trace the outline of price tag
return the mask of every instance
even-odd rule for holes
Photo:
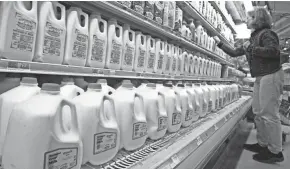
[[[175,153],[171,158],[174,164],[176,164],[176,165],[180,163],[180,159],[179,158]]]
[[[214,128],[216,132],[218,129],[217,125],[215,123]]]
[[[14,69],[19,70],[30,70],[30,63],[20,62],[8,62],[8,66],[7,69],[9,69],[16,70]]]
[[[101,69],[92,69],[92,72],[93,74],[104,75],[104,71]]]
[[[227,116],[224,117],[224,118],[226,122],[228,121]]]
[[[198,136],[197,139],[197,145],[200,146],[203,142],[200,136]]]
[[[117,74],[116,73],[116,70],[110,70],[110,74],[113,75]]]

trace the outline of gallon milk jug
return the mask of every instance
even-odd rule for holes
[[[182,113],[181,122],[183,127],[187,127],[192,124],[193,118],[193,110],[192,99],[189,94],[189,93],[185,87],[185,85],[183,84],[178,83],[176,87],[174,87],[175,91],[179,95],[180,99],[181,107],[181,115]]]
[[[124,24],[123,29],[123,47],[122,58],[121,69],[123,70],[132,71],[135,57],[135,32],[131,30],[129,25],[128,24]]]
[[[124,80],[122,84],[116,91],[113,96],[115,103],[116,115],[119,127],[121,134],[121,149],[123,146],[125,150],[130,151],[137,149],[144,144],[147,137],[147,125],[146,116],[144,110],[144,104],[143,97],[139,94],[133,88],[133,84],[128,80]]]
[[[112,98],[103,92],[101,84],[90,83],[86,92],[81,95],[74,98],[73,102],[76,106],[77,114],[77,118],[79,126],[80,134],[82,139],[83,145],[83,155],[82,164],[89,162],[94,165],[99,165],[105,163],[109,161],[117,154],[119,146],[120,140],[120,133],[115,115],[115,108],[114,103]]]
[[[200,102],[197,94],[194,89],[194,88],[191,83],[186,83],[185,85],[185,89],[187,90],[189,97],[190,101],[191,100],[193,108],[192,111],[192,120],[193,122],[198,120],[199,116],[200,106]]]
[[[147,61],[146,66],[146,72],[153,73],[154,71],[156,59],[156,48],[155,48],[156,46],[155,39],[154,39],[149,35],[146,36],[146,42],[147,40],[146,44],[147,50],[146,50],[147,52],[146,57]]]
[[[119,70],[121,67],[121,58],[123,50],[122,51],[123,37],[123,28],[119,25],[117,23],[116,19],[110,19],[108,22],[108,41],[106,63],[105,67],[110,69]]]
[[[203,104],[202,108],[203,112],[203,116],[200,117],[204,117],[207,113],[208,115],[209,110],[208,112],[208,108],[210,97],[210,92],[208,88],[205,84],[204,82],[201,86],[201,87],[203,91]]]
[[[219,103],[218,107],[219,109],[223,108],[223,87],[220,85],[218,85],[219,91]]]
[[[162,92],[165,96],[165,102],[166,110],[168,117],[168,132],[177,132],[180,128],[182,124],[182,119],[181,106],[180,97],[176,91],[174,91],[172,83],[168,82],[167,83],[166,82],[162,88],[159,84],[157,87],[158,91]]]
[[[143,97],[144,101],[144,105],[147,123],[148,125],[148,136],[150,139],[155,140],[162,138],[165,134],[167,130],[168,123],[168,119],[165,107],[165,95],[162,93],[156,90],[156,85],[157,84],[149,83],[145,86],[142,85],[138,87],[138,91]]]
[[[217,84],[213,85],[215,89],[216,93],[215,104],[214,102],[215,107],[214,105],[215,108],[214,111],[218,111],[219,109],[219,99],[220,95],[219,97],[220,93],[220,90]]]
[[[209,89],[210,95],[208,107],[208,111],[209,113],[214,111],[215,107],[215,96],[216,98],[215,88],[211,85],[207,85],[208,89]]]
[[[171,49],[172,51],[172,45],[166,42],[165,45],[165,67],[164,74],[169,75],[171,73],[172,67],[172,54]]]
[[[187,28],[187,24],[186,21],[183,21],[181,29],[181,36],[185,38],[189,37],[188,36],[188,32],[189,33]]]
[[[190,19],[189,22],[189,28],[191,32],[191,36],[192,35],[190,40],[195,41],[195,36],[196,28],[194,23],[194,19]]]
[[[144,72],[145,68],[146,60],[146,36],[139,31],[134,32],[136,33],[135,42],[136,46],[135,51],[135,55],[134,68],[133,68],[135,72]]]
[[[179,76],[179,75],[183,75],[184,71],[183,72],[184,68],[184,65],[183,52],[181,48],[177,47],[178,50],[178,54],[177,59],[178,57],[177,62],[177,71],[176,75]]]
[[[199,65],[200,67],[199,61],[199,57],[195,54],[193,57],[193,68],[194,74],[195,76],[199,75]]]
[[[37,18],[37,1],[26,1],[28,2],[20,1],[1,1],[0,12],[0,57],[8,59],[26,61],[32,61],[35,49],[35,45],[37,30],[38,19]]]
[[[89,34],[89,41],[88,54],[88,58],[86,64],[88,66],[98,68],[104,68],[105,66],[105,62],[107,51],[107,38],[108,34],[107,21],[101,18],[101,15],[97,13],[93,13],[90,17]]]
[[[177,67],[178,53],[178,47],[177,47],[173,45],[172,46],[171,50],[172,58],[172,64],[171,75],[176,75]]]
[[[196,95],[196,99],[198,102],[197,104],[200,106],[196,106],[196,112],[199,116],[200,117],[204,117],[206,114],[207,113],[203,111],[204,101],[205,103],[204,96],[205,98],[204,92],[201,86],[201,84],[194,84],[193,87],[194,90]]]
[[[101,84],[102,88],[102,91],[106,94],[110,95],[114,93],[115,91],[116,90],[108,85],[107,84],[107,80],[105,79],[100,79],[96,82],[99,84]]]
[[[189,56],[186,50],[184,50],[182,54],[183,66],[182,65],[183,69],[183,74],[185,75],[189,75],[189,71],[190,61]]]
[[[198,41],[196,41],[198,45],[202,45],[203,43],[203,39],[202,41],[203,37],[203,28],[200,21],[197,21],[196,24],[197,25],[196,29],[197,39],[196,40]]]
[[[83,89],[79,87],[74,84],[74,80],[71,78],[64,77],[61,83],[62,88],[61,86],[60,90],[60,94],[66,98],[67,99],[72,99],[77,96],[85,92],[84,91]]]
[[[4,143],[7,130],[7,128],[10,116],[14,107],[18,104],[22,102],[39,93],[40,89],[37,85],[37,80],[38,79],[34,78],[23,77],[20,86],[14,88],[0,95],[0,158],[2,155],[3,145]]]
[[[64,57],[65,40],[66,34],[66,15],[65,6],[57,2],[39,2],[38,7],[38,15],[39,19],[37,32],[36,51],[34,58],[34,61],[44,62],[45,63],[62,64]]]
[[[155,71],[153,71],[159,73],[157,74],[162,74],[164,72],[165,68],[165,59],[164,55],[165,51],[164,53],[165,49],[164,42],[159,39],[156,39],[156,56],[157,64],[155,66]]]
[[[205,59],[201,57],[200,58],[200,63],[199,70],[199,74],[200,76],[204,76],[204,67]]]
[[[10,90],[20,85],[20,79],[21,81],[20,77],[12,77],[14,76],[10,77],[8,74],[4,73],[0,73],[0,94],[1,94]],[[13,73],[12,75],[14,75]]]
[[[72,7],[67,11],[67,27],[66,44],[65,51],[64,64],[72,65],[77,66],[85,66],[87,58],[88,48],[88,34],[89,36],[88,27],[89,27],[88,22],[88,14],[84,13],[80,8]]]
[[[208,73],[207,69],[208,71],[208,59],[204,58],[204,65],[203,74],[204,76],[208,76],[207,71]]]

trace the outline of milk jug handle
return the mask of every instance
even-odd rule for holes
[[[57,2],[53,2],[55,1],[51,2],[53,3],[55,7],[55,11],[56,10],[58,6],[61,10],[61,19],[59,20],[65,20],[65,15],[66,13],[65,6]]]
[[[59,118],[56,119],[59,119],[59,123],[62,128],[63,131],[66,131],[64,127],[63,121],[65,120],[62,119],[63,115],[63,108],[64,106],[68,106],[70,108],[71,112],[71,122],[72,126],[71,127],[71,131],[75,133],[78,133],[78,129],[77,114],[76,108],[75,104],[74,104],[70,101],[66,99],[63,99],[61,102],[61,109],[60,113],[58,113]]]
[[[174,91],[176,92],[174,92],[176,96],[175,100],[176,104],[175,107],[176,105],[176,109],[178,109],[181,105],[180,100],[181,102],[181,98],[178,92]]]
[[[101,117],[103,121],[108,120],[116,119],[115,110],[116,112],[115,108],[115,104],[114,101],[112,97],[106,94],[105,94],[103,98],[103,101],[102,112],[101,112],[103,117]],[[104,109],[104,105],[105,101],[109,101],[112,107],[112,111],[110,110],[107,117],[105,114]]]
[[[78,93],[81,94],[85,93],[84,92],[84,90],[78,87],[76,88]]]
[[[140,100],[141,105],[140,103],[141,106],[141,111],[145,112],[143,111],[145,110],[144,105],[144,100],[143,96],[136,92],[135,95],[134,99],[135,98],[138,97]],[[134,108],[132,109],[134,110]],[[135,113],[136,112],[134,112],[134,113]]]
[[[161,96],[162,98],[162,103],[164,109],[165,107],[165,96],[162,92],[158,92],[158,96]],[[159,108],[158,109],[159,113],[161,111],[160,107],[162,106],[158,105]]]

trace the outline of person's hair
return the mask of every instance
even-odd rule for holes
[[[251,24],[251,25],[253,29],[270,28],[272,27],[272,18],[270,14],[267,9],[266,9],[263,7],[254,7],[256,8],[252,11],[249,11],[248,14],[249,16],[253,16],[255,17],[252,23]]]

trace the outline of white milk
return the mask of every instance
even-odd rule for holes
[[[63,98],[60,94],[60,87],[56,84],[46,84],[42,84],[42,88],[40,93],[31,97],[31,98],[19,104],[13,109],[8,126],[9,130],[7,131],[6,140],[4,144],[3,155],[3,166],[6,169],[21,168],[31,169],[50,168],[59,168],[65,166],[70,166],[71,169],[80,169],[83,153],[83,147],[79,132],[75,105]],[[63,113],[62,108],[65,106],[69,106],[71,111],[71,120],[72,126],[71,130],[67,130],[64,128],[63,117]],[[21,144],[18,143],[21,139]]]
[[[189,97],[191,98],[193,109],[193,113],[192,120],[193,122],[198,120],[199,116],[200,106],[200,101],[197,93],[194,88],[195,88],[191,83],[187,83],[186,82],[185,87],[188,92]]]
[[[172,51],[172,45],[166,42],[165,45],[165,69],[164,74],[169,75],[171,73],[172,69],[172,54],[171,49]]]
[[[176,75],[177,70],[177,66],[178,62],[177,64],[178,60],[178,47],[177,47],[173,45],[172,46],[172,51],[171,49],[172,57],[172,64],[171,75]]]
[[[37,26],[38,22],[37,15],[37,1],[28,2],[20,1],[2,1],[0,8],[0,57],[8,59],[26,61],[32,61],[35,49],[36,36],[37,32]]]
[[[188,56],[189,61],[188,62],[188,75],[193,76],[194,76],[195,68],[194,69],[195,62],[194,57],[192,53],[189,53]]]
[[[208,64],[208,59],[204,58],[204,62],[203,73],[204,76],[208,76],[207,72],[209,63]]]
[[[195,110],[196,114],[200,115],[198,116],[200,117],[204,117],[206,112],[203,111],[204,97],[205,97],[203,89],[201,88],[201,84],[195,84],[193,85],[192,86],[193,90],[194,88],[196,99],[196,106]]]
[[[146,63],[146,36],[141,33],[140,31],[136,31],[135,34],[136,34],[135,41],[136,46],[135,51],[135,55],[134,68],[133,68],[135,72],[144,72]]]
[[[204,72],[205,60],[204,58],[200,57],[200,61],[199,66],[200,64],[199,69],[199,74],[200,76],[204,76]]]
[[[60,94],[66,98],[67,99],[72,99],[77,96],[85,92],[84,91],[82,88],[81,88],[75,85],[73,79],[71,78],[63,78],[62,82],[61,83]]]
[[[146,72],[153,73],[154,71],[154,70],[156,63],[156,44],[155,39],[153,39],[150,35],[146,35],[146,46],[147,50],[145,51],[147,51],[146,58]]]
[[[207,114],[209,113],[208,108],[209,103],[210,99],[210,95],[209,91],[210,92],[208,88],[205,84],[202,84],[201,87],[203,91],[203,104],[202,108],[203,112],[203,116],[200,117],[203,117]]]
[[[123,29],[123,51],[122,56],[121,69],[124,70],[128,71],[132,71],[135,58],[135,32],[131,30],[129,25],[128,24],[124,24]]]
[[[122,26],[118,25],[116,19],[110,19],[108,22],[108,35],[107,54],[105,67],[110,69],[119,70],[121,67],[121,60],[123,49],[122,51],[123,37],[123,30]]]
[[[67,11],[67,21],[66,25],[67,27],[66,42],[65,51],[64,64],[72,65],[77,66],[85,66],[87,58],[88,48],[88,41],[89,33],[88,29],[89,25],[89,18],[88,14],[84,13],[80,8],[72,7]]]
[[[114,93],[115,91],[116,90],[108,85],[107,84],[107,80],[105,79],[99,79],[97,82],[97,83],[102,85],[102,91],[106,94],[110,95]]]
[[[90,16],[89,35],[89,41],[88,54],[88,58],[86,64],[88,66],[98,68],[103,68],[105,67],[107,51],[108,25],[106,20],[102,19],[100,14],[96,13],[94,13]]]
[[[166,62],[165,57],[165,46],[164,42],[159,39],[156,39],[156,60],[157,64],[155,66],[154,72],[158,72],[156,73],[161,74],[165,71],[165,65],[166,67],[165,62]]]
[[[184,73],[183,69],[184,65],[183,52],[181,48],[177,47],[178,52],[177,61],[177,68],[176,75],[178,76]]]
[[[112,98],[103,92],[101,84],[90,83],[86,92],[81,95],[74,98],[73,102],[76,106],[77,114],[77,118],[79,126],[80,134],[82,139],[83,145],[83,155],[82,164],[89,162],[94,165],[99,165],[107,162],[111,160],[117,153],[119,149],[120,139],[120,133],[117,122],[115,114],[115,108],[114,103]]]
[[[194,75],[196,76],[199,75],[199,71],[200,61],[199,63],[200,58],[196,55],[194,55],[193,58],[194,61],[193,62]]]
[[[64,57],[64,53],[66,33],[66,11],[65,6],[57,2],[39,2],[38,7],[38,20],[37,39],[35,48],[36,48],[34,59],[34,61],[38,61],[46,63],[62,64]]]
[[[182,70],[184,75],[189,75],[189,71],[190,61],[189,56],[186,50],[184,50],[182,54],[183,67],[182,65],[183,69],[184,70]]]

